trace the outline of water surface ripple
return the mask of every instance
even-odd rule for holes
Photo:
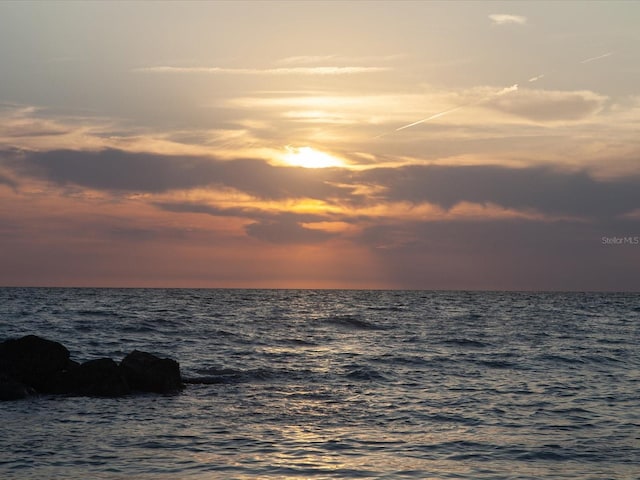
[[[192,479],[343,478],[426,479],[640,479],[640,294],[273,290],[50,289],[0,288],[0,340],[34,333],[64,343],[78,362],[108,356],[118,360],[135,348],[178,359],[188,386],[182,394],[166,396],[146,395],[114,399],[50,397],[0,403],[0,477],[4,479]]]

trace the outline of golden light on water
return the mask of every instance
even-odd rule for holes
[[[286,153],[283,158],[286,163],[291,166],[297,166],[305,168],[319,168],[340,167],[344,166],[344,162],[342,160],[327,153],[316,150],[308,146],[296,147],[286,146]]]

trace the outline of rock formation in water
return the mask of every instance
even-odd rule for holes
[[[91,360],[81,364],[70,359],[70,352],[62,344],[33,335],[29,335],[18,339],[9,339],[0,344],[0,400],[11,400],[24,398],[36,394],[48,394],[82,396],[117,397],[137,392],[172,393],[180,391],[183,387],[179,364],[174,360],[158,357],[149,353],[135,350],[126,356],[119,364],[109,358]]]

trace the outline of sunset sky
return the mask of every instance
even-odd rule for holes
[[[90,286],[588,290],[640,290],[640,232],[640,2],[350,2],[228,2],[76,2],[0,2],[0,286]]]

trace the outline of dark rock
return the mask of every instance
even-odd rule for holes
[[[36,393],[34,389],[7,376],[0,374],[0,399],[1,401],[22,399],[30,396]]]
[[[60,343],[38,337],[34,335],[29,335],[18,339],[10,339],[0,344],[0,373],[17,382],[34,388],[39,391],[43,390],[52,375],[65,369],[69,361],[69,351]]]
[[[80,366],[81,365],[80,363],[70,359],[67,363],[65,370],[71,370]]]
[[[69,358],[69,352],[62,344],[32,335],[16,339],[10,339],[0,343],[0,400],[11,400],[25,398],[36,393],[110,397],[126,395],[134,391],[165,393],[177,392],[183,388],[179,365],[176,361],[136,350],[127,355],[119,366],[114,360],[107,358],[93,360],[80,364]]]
[[[132,392],[121,370],[116,362],[108,357],[85,362],[78,366],[73,367],[52,377],[47,389],[47,393],[88,396],[109,397],[123,396]]]
[[[179,365],[175,360],[164,358],[160,358],[150,353],[134,350],[122,360],[120,367],[131,389],[145,392],[168,393],[177,392],[183,388],[180,372]]]

